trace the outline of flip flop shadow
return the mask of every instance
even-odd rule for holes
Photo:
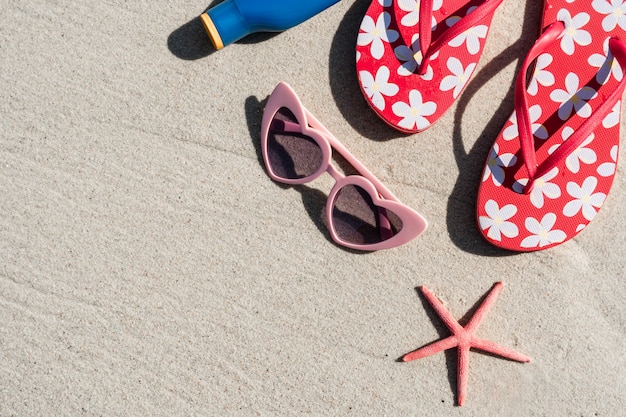
[[[506,95],[470,150],[465,149],[462,131],[464,114],[475,94],[506,66],[517,60],[515,75],[519,72],[524,58],[537,37],[541,16],[541,2],[527,2],[523,18],[522,37],[502,52],[475,74],[458,101],[455,112],[455,122],[452,140],[454,157],[459,171],[459,175],[448,200],[446,215],[446,222],[450,238],[458,248],[467,252],[484,256],[509,256],[517,253],[498,248],[489,244],[481,235],[476,223],[476,198],[486,157],[502,127],[513,111],[513,102],[515,78],[511,82]]]

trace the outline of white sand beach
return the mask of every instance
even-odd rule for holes
[[[626,385],[626,173],[619,163],[612,191],[598,215],[578,237],[547,251],[516,253],[499,250],[483,240],[475,222],[476,195],[487,152],[513,109],[513,84],[522,60],[538,36],[542,2],[506,2],[497,10],[476,74],[457,102],[430,130],[409,136],[391,129],[370,110],[357,84],[354,50],[358,30],[369,0],[343,1],[302,24],[281,34],[258,34],[215,52],[197,17],[210,5],[191,1],[60,1],[4,0],[0,9],[0,338],[0,417],[54,416],[486,416],[623,416]],[[281,80],[290,84],[311,112],[404,203],[428,218],[429,228],[418,238],[398,248],[370,253],[349,251],[333,242],[324,221],[325,200],[334,182],[326,175],[305,186],[289,187],[275,183],[267,176],[260,148],[261,119],[266,98]],[[466,405],[456,406],[456,350],[407,363],[397,362],[402,355],[451,334],[416,289],[425,284],[458,320],[468,316],[497,280],[505,287],[476,334],[532,357],[531,363],[519,363],[471,351]]]

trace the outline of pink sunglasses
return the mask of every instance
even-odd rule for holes
[[[294,91],[285,83],[279,83],[269,98],[263,115],[261,137],[263,158],[270,177],[277,182],[294,185],[311,182],[325,172],[329,173],[336,181],[328,197],[326,208],[326,216],[331,236],[336,243],[354,249],[368,251],[393,248],[406,243],[420,235],[427,227],[427,222],[420,214],[403,204],[362,164],[303,106]],[[339,153],[360,175],[344,175],[330,164],[333,149]]]

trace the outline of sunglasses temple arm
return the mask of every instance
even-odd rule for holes
[[[273,120],[270,125],[270,131],[274,132],[285,133],[302,133],[302,131],[299,124],[294,122],[279,120]]]
[[[383,241],[390,239],[393,235],[392,227],[387,214],[387,209],[380,207],[378,207],[379,224],[379,228],[380,236]]]
[[[378,190],[381,197],[391,201],[400,202],[396,196],[366,167],[344,147],[334,135],[329,131],[324,126],[315,116],[306,109],[304,109],[310,126],[323,132],[325,137],[328,139],[332,147],[356,169],[358,173],[370,181],[375,187]]]
[[[391,223],[389,220],[387,210],[382,207],[378,207],[378,220],[380,236],[382,240],[387,240],[394,236],[392,229]],[[280,121],[280,123],[273,123],[271,129],[283,133],[301,133],[300,124],[287,121]],[[324,129],[325,136],[332,136],[328,131]],[[381,184],[375,184],[376,188],[385,187]],[[390,199],[384,196],[382,197]]]

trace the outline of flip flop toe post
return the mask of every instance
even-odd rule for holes
[[[405,133],[413,133],[425,130],[438,120],[455,101],[467,84],[476,67],[483,50],[493,15],[503,0],[373,0],[362,22],[359,32],[356,49],[358,80],[365,99],[378,116],[394,128]]]
[[[575,237],[593,220],[607,199],[614,178],[619,150],[621,99],[626,83],[626,3],[611,0],[575,1],[569,0],[546,0],[541,35],[527,56],[518,77],[515,89],[514,112],[496,139],[485,164],[477,199],[477,224],[486,240],[497,246],[514,251],[532,251],[550,248]]]

